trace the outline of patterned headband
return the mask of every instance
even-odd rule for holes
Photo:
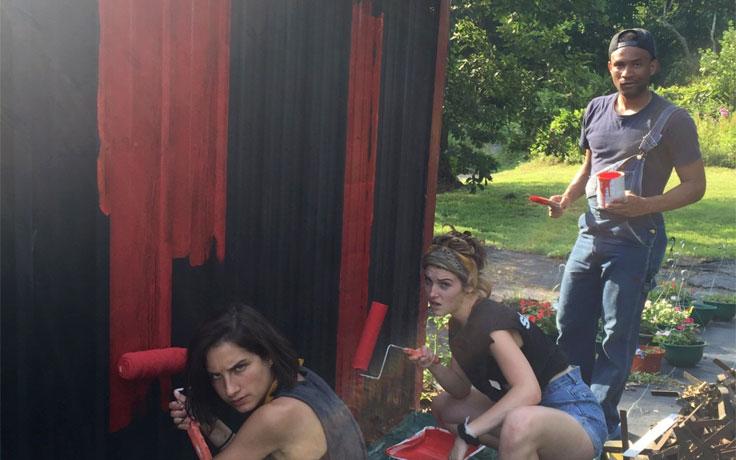
[[[445,246],[439,245],[431,245],[425,259],[425,265],[433,265],[438,267],[447,269],[460,277],[463,282],[468,282],[469,273],[468,270],[460,259],[461,255],[456,253],[457,252]]]

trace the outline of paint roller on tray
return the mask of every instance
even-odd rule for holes
[[[187,356],[187,349],[178,347],[168,347],[170,348],[152,349],[143,351],[124,353],[118,361],[118,374],[122,379],[131,381],[140,380],[149,380],[181,373],[185,369]],[[212,456],[201,432],[199,425],[196,421],[192,421],[187,429],[187,433],[199,460],[211,460]],[[175,393],[183,390],[177,389]]]
[[[379,302],[373,301],[362,332],[353,360],[353,368],[362,371],[367,371],[371,360],[382,325],[389,306]],[[393,348],[401,350],[411,355],[421,354],[421,350],[408,347],[404,347],[393,344],[389,344],[386,348],[381,366],[377,376],[361,373],[360,375],[366,378],[375,380],[380,379],[386,362],[389,351]],[[439,362],[439,357],[435,356],[435,362]]]

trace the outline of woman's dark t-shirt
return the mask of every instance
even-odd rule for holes
[[[499,330],[516,330],[523,340],[522,352],[529,362],[542,390],[545,388],[551,378],[565,369],[568,365],[567,358],[554,342],[525,316],[501,304],[485,298],[475,305],[464,327],[452,319],[450,320],[449,331],[450,348],[453,356],[473,385],[493,401],[497,401],[510,389],[507,381],[489,350],[491,343],[490,333]]]

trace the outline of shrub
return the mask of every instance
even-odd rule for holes
[[[736,168],[736,115],[731,114],[727,117],[720,116],[715,119],[708,117],[696,117],[695,122],[697,127],[701,151],[705,164],[709,166],[720,166],[732,168]]]
[[[708,301],[723,303],[728,303],[732,304],[736,303],[736,294],[725,294],[717,293],[715,294],[710,294],[703,297],[703,300]]]
[[[492,177],[491,173],[498,169],[498,162],[491,156],[490,152],[485,151],[464,140],[458,140],[451,136],[448,139],[447,153],[450,159],[451,169],[457,174],[462,174],[467,176],[464,182],[469,189],[471,193],[475,193],[478,189],[483,190],[485,183],[492,181]]]
[[[582,158],[578,144],[578,139],[580,134],[581,122],[585,109],[570,110],[563,107],[559,112],[551,121],[548,128],[538,132],[530,151],[533,158],[542,158],[551,156],[568,163],[580,162]]]

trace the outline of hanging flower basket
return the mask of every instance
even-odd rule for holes
[[[702,358],[706,342],[700,342],[695,344],[670,344],[666,343],[662,344],[665,350],[665,358],[672,366],[688,368],[697,365]]]
[[[661,370],[662,359],[665,354],[665,350],[656,346],[648,346],[644,345],[639,347],[636,352],[632,361],[631,372],[638,372],[657,373]]]
[[[692,306],[692,310],[690,316],[692,318],[700,325],[703,326],[707,325],[714,317],[717,313],[718,307],[704,303],[695,302]]]
[[[705,304],[717,307],[714,318],[716,320],[725,321],[729,321],[733,318],[736,313],[736,303],[714,301],[708,300],[703,301]]]

